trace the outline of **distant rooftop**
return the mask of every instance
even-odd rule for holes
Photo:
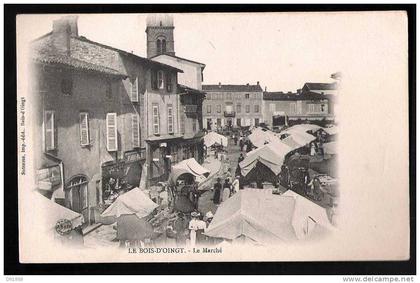
[[[314,92],[310,92],[297,93],[287,92],[289,93],[281,92],[263,92],[263,100],[280,101],[287,101],[308,100],[317,100],[328,99],[332,99],[332,95],[326,95]]]
[[[203,85],[202,87],[203,91],[212,92],[261,92],[263,91],[259,83],[255,84],[257,85],[243,84],[219,84]]]
[[[335,83],[305,83],[304,88],[306,88],[309,90],[336,90],[337,88],[337,84]]]

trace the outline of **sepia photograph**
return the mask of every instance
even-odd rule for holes
[[[172,262],[268,261],[408,260],[410,247],[408,163],[408,39],[406,14],[400,11],[360,12],[172,13],[115,13],[19,14],[16,18],[18,92],[17,103],[18,142],[19,258],[21,263]]]

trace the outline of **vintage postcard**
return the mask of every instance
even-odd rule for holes
[[[408,87],[408,45],[407,14],[401,11],[377,12],[317,12],[121,14],[22,14],[17,16],[18,117],[19,243],[21,263],[271,261],[408,260],[410,244],[409,214]]]

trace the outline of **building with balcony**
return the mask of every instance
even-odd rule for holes
[[[209,130],[213,130],[224,127],[235,127],[259,125],[263,121],[262,104],[263,91],[258,81],[255,85],[246,84],[238,85],[224,85],[220,83],[215,85],[203,85],[203,89],[206,93],[206,97],[203,104],[203,127]]]
[[[205,94],[202,90],[203,72],[205,68],[205,64],[193,60],[180,57],[175,55],[175,45],[173,39],[173,34],[174,26],[172,17],[167,15],[149,15],[147,22],[147,28],[146,30],[148,42],[148,55],[151,60],[168,65],[183,71],[178,73],[177,98],[177,121],[178,131],[181,137],[177,139],[176,144],[168,152],[171,156],[171,163],[176,163],[185,159],[194,158],[200,163],[204,162],[203,149],[203,137],[204,135],[202,125],[202,106]],[[168,39],[172,42],[170,44],[166,43]]]

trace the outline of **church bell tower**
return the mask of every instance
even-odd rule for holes
[[[175,55],[174,44],[174,37],[173,33],[174,29],[173,20],[172,16],[164,14],[153,14],[148,16],[146,21],[147,25],[146,29],[147,39],[147,58],[154,57],[158,55],[163,54]]]

